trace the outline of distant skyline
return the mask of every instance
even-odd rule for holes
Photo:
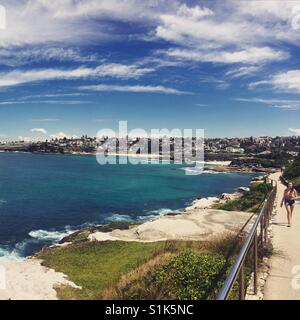
[[[64,136],[95,136],[101,128],[117,129],[119,120],[128,120],[129,129],[142,128],[148,131],[152,128],[204,129],[207,137],[287,136],[300,134],[300,1],[255,1],[217,0],[213,1],[121,0],[92,0],[78,1],[34,0],[0,0],[0,4],[6,8],[6,29],[0,29],[0,140],[37,139],[43,140]]]

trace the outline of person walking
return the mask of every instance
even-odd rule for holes
[[[287,211],[288,228],[289,227],[291,227],[291,221],[294,208],[295,204],[295,199],[298,197],[296,189],[294,187],[293,183],[289,182],[286,189],[285,188],[281,203],[281,208],[283,205],[284,204]]]

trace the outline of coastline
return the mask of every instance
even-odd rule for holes
[[[65,246],[72,245],[74,242],[68,242],[68,237],[77,233],[81,236],[85,231],[89,231],[88,236],[81,241],[117,241],[154,242],[170,240],[189,240],[202,241],[208,239],[211,235],[221,234],[225,232],[231,232],[241,228],[250,217],[250,213],[242,212],[230,212],[230,216],[227,211],[212,209],[215,204],[242,195],[235,192],[232,194],[223,194],[217,197],[196,198],[189,204],[181,210],[153,218],[146,221],[133,223],[123,230],[118,227],[107,232],[98,231],[97,228],[102,228],[108,225],[104,224],[89,228],[82,228],[49,247]],[[9,270],[8,277],[8,290],[0,296],[0,299],[21,299],[22,292],[22,288],[26,288],[26,298],[31,299],[56,299],[56,294],[55,287],[60,285],[77,286],[73,283],[67,280],[67,276],[52,269],[46,268],[37,257],[38,253],[43,251],[43,249],[21,261],[0,260],[0,266],[3,266]],[[214,165],[222,165],[217,162],[213,162]],[[32,285],[27,284],[29,280]],[[44,285],[39,286],[40,283],[44,283]],[[232,220],[232,215],[236,216]],[[16,286],[20,289],[15,290]],[[17,285],[14,281],[18,281]]]
[[[230,172],[235,173],[233,172],[240,173],[264,173],[268,174],[275,173],[279,169],[274,167],[266,168],[255,167],[239,166],[235,165],[234,167],[230,165],[232,161],[209,160],[211,161],[205,161],[201,162],[197,161],[197,163],[202,163],[206,166],[203,171],[208,171],[218,173],[226,173]],[[65,153],[49,152],[38,152],[20,151],[0,150],[0,153],[23,153],[43,155],[51,155],[74,156],[95,156],[98,154],[95,152],[69,152]],[[111,153],[106,156],[112,156],[125,157],[139,159],[145,159],[166,162],[166,161],[171,162],[171,160],[161,155],[160,156],[152,154],[142,154],[120,153]]]
[[[49,155],[62,155],[71,156],[69,155],[78,156],[96,156],[98,152],[67,152],[63,153],[51,152],[39,152],[21,151],[11,150],[13,151],[7,150],[0,150],[0,153],[26,153],[30,154]],[[121,153],[110,153],[106,156],[117,156],[121,157],[140,158],[149,158],[155,160],[166,160],[168,159],[164,159],[164,155],[148,154],[143,154]],[[219,161],[215,160],[217,161],[211,161],[197,162],[199,163],[203,163],[209,165],[218,165],[227,166],[232,162],[230,161]]]
[[[119,228],[118,223],[114,223],[100,224],[93,227],[83,228],[61,239],[58,243],[52,246],[66,246],[73,243],[69,240],[75,235],[80,235],[86,232],[90,233],[87,238],[88,240],[107,241],[131,241],[150,242],[171,240],[177,239],[198,240],[203,239],[203,237],[185,235],[184,230],[189,230],[192,226],[190,225],[185,227],[178,221],[193,219],[198,220],[197,223],[205,224],[204,220],[202,221],[200,216],[204,215],[208,213],[212,215],[224,213],[223,209],[218,211],[217,206],[231,200],[236,200],[243,196],[245,187],[241,186],[231,193],[223,193],[218,196],[198,197],[194,198],[186,207],[164,214],[155,216],[143,221],[129,222],[123,221],[125,228]],[[219,230],[225,231],[234,228],[231,225],[228,229],[224,228],[216,228],[215,231]],[[226,214],[221,218],[226,220],[228,216],[227,210]],[[230,221],[221,221],[227,223],[227,227],[232,222]],[[107,227],[112,230],[108,231],[102,231]],[[260,175],[257,179],[262,179],[265,175]],[[168,230],[172,230],[172,235],[168,234]],[[174,225],[172,220],[178,220]],[[206,238],[208,233],[206,228],[205,236]],[[143,239],[143,233],[148,233]],[[195,228],[196,232],[199,233],[199,229]],[[249,185],[255,180],[252,179]],[[162,224],[166,225],[161,229]],[[177,234],[173,231],[177,229]],[[231,211],[233,214],[238,212]],[[243,211],[242,216],[246,213]],[[204,234],[201,230],[200,234]],[[236,225],[239,222],[235,221]]]

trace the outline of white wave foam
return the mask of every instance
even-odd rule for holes
[[[74,232],[74,230],[70,230],[67,226],[64,231],[50,231],[39,229],[41,230],[34,230],[29,232],[29,236],[38,240],[49,241],[58,241]]]
[[[133,221],[132,217],[128,216],[130,215],[113,214],[112,216],[105,218],[105,221],[112,222],[129,222]]]
[[[0,246],[0,261],[2,260],[6,260],[21,261],[25,259],[24,256],[24,250],[27,244],[27,241],[23,241],[21,242],[16,244],[14,248],[13,249],[9,248],[6,246]]]
[[[160,208],[162,209],[154,210],[153,210],[147,213],[147,215],[141,216],[137,216],[138,220],[143,220],[156,219],[160,217],[164,216],[168,214],[175,213],[179,213],[179,211],[178,210],[174,210],[167,208]]]
[[[187,172],[191,175],[199,175],[204,173],[206,172],[204,172],[202,167],[182,167],[184,168],[180,168],[180,170],[183,170]]]
[[[225,174],[228,172],[223,172],[210,170],[206,170],[202,172],[205,174]]]
[[[184,168],[180,168],[180,170],[184,170],[184,171],[188,172],[193,175],[208,174],[223,174],[227,172],[221,172],[210,170],[203,170],[203,168],[191,167],[182,167]]]
[[[7,201],[3,199],[0,199],[0,206],[6,203]]]

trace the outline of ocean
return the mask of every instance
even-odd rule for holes
[[[204,173],[200,175],[186,175],[182,165],[162,164],[146,164],[98,165],[95,156],[49,155],[22,153],[0,153],[0,259],[20,259],[32,254],[44,246],[54,243],[66,235],[82,227],[115,221],[143,221],[164,214],[182,209],[191,203],[197,197],[217,196],[225,192],[232,192],[241,186],[248,186],[255,174],[235,173]]]

